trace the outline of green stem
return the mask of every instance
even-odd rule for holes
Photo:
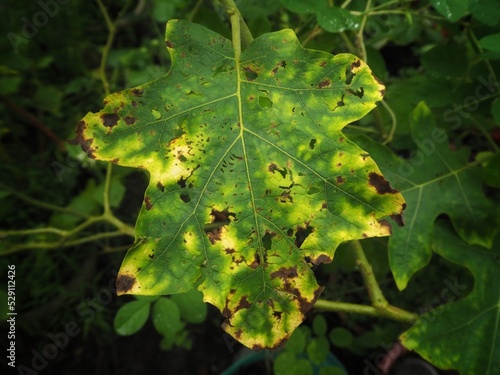
[[[109,162],[107,165],[105,180],[105,182],[103,192],[103,202],[104,214],[106,215],[111,213],[110,201],[109,197],[110,187],[110,183],[112,171],[112,163]]]
[[[0,187],[5,190],[24,201],[33,205],[47,210],[69,214],[74,216],[81,217],[86,219],[91,217],[90,215],[76,211],[71,209],[50,204],[30,197],[16,191],[5,185],[0,182]]]
[[[385,100],[382,100],[381,103],[390,115],[392,124],[391,127],[389,134],[382,144],[385,145],[389,143],[393,140],[394,134],[397,127],[397,119],[392,109],[387,103]]]
[[[360,241],[350,241],[348,244],[352,249],[356,257],[356,262],[362,275],[367,291],[373,306],[377,308],[386,308],[389,304],[385,298],[377,282],[370,263],[369,262],[366,257],[362,247]]]
[[[356,262],[360,270],[369,296],[372,304],[372,306],[324,300],[318,300],[313,307],[320,309],[338,312],[357,313],[371,316],[388,318],[397,321],[408,323],[413,323],[418,319],[418,315],[396,307],[389,304],[383,294],[375,277],[371,266],[366,257],[360,242],[358,241],[350,241],[349,245],[357,258]]]
[[[70,247],[82,244],[99,240],[104,238],[108,238],[115,237],[124,235],[122,231],[116,231],[110,232],[100,233],[93,235],[69,241],[45,242],[41,242],[25,243],[16,245],[12,247],[5,251],[0,252],[0,255],[6,255],[30,249],[51,250],[61,248]]]
[[[56,234],[60,236],[65,236],[69,232],[56,228],[48,227],[46,228],[36,228],[32,229],[16,230],[0,231],[0,238],[2,237],[13,236],[23,236],[41,234]]]
[[[363,15],[361,23],[359,30],[357,34],[358,45],[359,45],[361,57],[366,63],[368,62],[367,57],[366,48],[365,46],[363,34],[366,23],[368,16],[368,12],[370,8],[371,4],[371,0],[367,0],[365,10],[365,15]]]
[[[409,312],[390,305],[384,310],[378,309],[372,306],[348,303],[320,299],[315,302],[314,308],[327,311],[349,313],[354,313],[376,317],[382,317],[401,322],[412,324],[418,319],[418,315]]]
[[[226,12],[231,16],[231,14],[238,15],[240,27],[240,45],[245,48],[252,43],[253,37],[247,25],[233,0],[221,0],[221,4],[222,4]],[[234,32],[233,34],[233,43],[234,41]],[[231,21],[232,27],[233,25],[233,21]]]
[[[230,18],[232,34],[232,38],[233,46],[235,53],[235,57],[236,61],[239,61],[241,53],[241,36],[240,21],[240,17],[236,11],[237,10],[231,10],[233,11],[228,11]]]
[[[116,32],[116,26],[110,18],[106,8],[103,4],[101,0],[97,0],[98,5],[104,18],[109,32],[106,43],[103,49],[100,64],[99,75],[105,92],[105,96],[108,96],[110,93],[110,87],[109,82],[107,78],[105,69],[109,52],[112,46]]]

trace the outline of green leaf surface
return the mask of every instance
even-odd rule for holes
[[[160,298],[154,303],[152,313],[152,320],[153,324],[158,332],[167,337],[174,338],[177,333],[184,327],[180,319],[180,312],[178,307],[176,303],[169,298]]]
[[[313,331],[315,335],[319,336],[323,336],[326,334],[327,330],[327,324],[326,320],[323,315],[318,315],[314,317],[313,324]]]
[[[482,247],[468,245],[453,233],[452,229],[438,223],[435,230],[433,248],[435,252],[452,262],[464,266],[470,270],[475,278],[473,292],[458,301],[439,307],[439,311],[432,311],[422,316],[420,320],[410,329],[401,335],[401,339],[404,346],[415,351],[435,365],[443,369],[456,369],[463,375],[474,375],[478,374],[493,375],[500,373],[500,308],[500,240],[498,236],[494,246],[491,250]],[[468,286],[457,284],[453,290],[446,292],[447,299],[454,300],[460,291]]]
[[[492,34],[482,38],[479,41],[480,46],[485,49],[488,50],[495,52],[500,52],[500,33],[496,33],[498,34]]]
[[[356,140],[369,150],[391,182],[405,197],[408,207],[405,212],[406,226],[395,229],[389,241],[389,258],[390,266],[399,289],[404,289],[413,274],[422,268],[429,262],[431,255],[431,245],[434,222],[440,214],[447,214],[451,219],[459,235],[469,243],[491,248],[493,240],[499,228],[495,204],[485,197],[482,188],[482,172],[479,166],[469,163],[469,150],[463,149],[454,152],[449,147],[445,131],[436,127],[430,110],[422,101],[411,114],[411,126],[412,136],[419,149],[410,160],[404,160],[391,153],[388,149],[367,139],[360,138]]]
[[[468,9],[469,4],[469,0],[430,0],[430,2],[438,12],[451,22],[455,22],[464,16]]]
[[[329,352],[329,342],[327,338],[323,336],[313,339],[307,346],[306,351],[310,360],[315,364],[319,364],[323,363],[326,359]]]
[[[206,317],[207,313],[207,307],[205,302],[203,302],[203,294],[195,289],[193,289],[185,293],[175,294],[170,298],[177,304],[183,320],[189,323],[200,323],[204,321]]]
[[[500,20],[500,8],[498,5],[498,0],[469,0],[469,7],[471,12],[474,17],[485,24],[489,26],[494,26],[498,24]]]
[[[225,317],[224,329],[250,348],[275,347],[288,338],[317,299],[322,289],[316,282],[311,265],[331,261],[338,244],[344,241],[390,234],[390,224],[383,218],[389,216],[400,224],[404,201],[401,195],[388,184],[371,158],[342,134],[341,129],[369,112],[382,97],[384,88],[361,60],[350,54],[331,55],[325,52],[303,49],[291,29],[259,36],[236,60],[230,41],[201,26],[182,21],[170,21],[167,25],[166,44],[172,59],[172,67],[166,76],[139,87],[113,94],[105,99],[105,108],[97,113],[90,113],[79,123],[76,139],[90,157],[150,171],[150,181],[136,226],[137,243],[127,254],[119,274],[117,292],[144,295],[182,293],[197,285],[205,300],[218,307]]]
[[[147,320],[149,315],[150,305],[149,303],[145,303],[141,301],[133,301],[125,304],[118,310],[114,320],[114,328],[116,332],[120,335],[125,336],[131,335],[135,333],[140,330]]]

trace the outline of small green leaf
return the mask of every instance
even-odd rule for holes
[[[479,43],[482,48],[496,52],[500,52],[500,33],[496,33],[498,34],[492,34],[482,38],[479,41]]]
[[[497,25],[500,20],[500,8],[498,5],[498,0],[469,0],[469,7],[472,14],[476,19],[480,21],[489,26],[493,26]]]
[[[157,300],[153,306],[152,316],[152,320],[153,324],[158,332],[167,337],[173,337],[184,327],[180,319],[180,312],[178,307],[176,303],[169,298],[164,297]]]
[[[329,338],[333,345],[338,347],[345,348],[349,347],[352,343],[354,338],[351,332],[348,330],[342,327],[336,327],[330,331]]]
[[[203,294],[197,290],[193,289],[189,291],[184,293],[171,295],[171,298],[177,305],[179,309],[181,316],[183,320],[189,323],[202,323],[206,319],[207,309],[206,303],[203,300]]]
[[[327,330],[327,324],[326,320],[323,315],[318,315],[314,317],[313,324],[313,331],[315,335],[319,336],[323,336],[326,334]]]
[[[299,354],[304,352],[306,344],[306,335],[302,327],[299,327],[299,328],[295,330],[285,345],[285,349],[290,352],[298,355]]]
[[[500,369],[500,326],[499,322],[500,312],[499,296],[500,292],[500,235],[496,240],[492,250],[467,244],[453,233],[453,229],[440,222],[435,228],[433,250],[451,262],[464,266],[470,270],[474,277],[474,285],[465,285],[451,275],[448,281],[448,288],[440,293],[442,299],[447,299],[442,302],[450,302],[422,316],[415,325],[402,335],[401,339],[404,346],[418,353],[433,364],[443,369],[456,369],[463,375],[473,375],[477,374],[492,375],[498,374]],[[473,286],[473,292],[469,293]]]
[[[324,29],[329,32],[335,33],[340,32],[347,30],[358,30],[360,23],[359,17],[352,15],[348,10],[338,7],[330,7],[326,6],[324,7],[320,7],[316,10],[316,14],[317,20],[320,26]],[[328,3],[324,2],[325,6]]]
[[[307,14],[315,12],[316,6],[315,2],[299,0],[280,0],[281,4],[287,9],[295,13],[302,14]]]
[[[468,9],[469,4],[469,0],[430,0],[430,2],[438,12],[451,22],[456,22],[465,15]]]
[[[274,375],[288,375],[292,373],[295,369],[297,360],[295,355],[289,351],[284,351],[277,356],[273,363],[273,371]]]
[[[132,301],[125,304],[118,310],[114,320],[114,328],[116,332],[120,335],[125,336],[131,335],[135,333],[141,329],[146,322],[148,318],[150,309],[150,305],[141,301]]]
[[[307,346],[306,350],[309,358],[312,362],[316,364],[320,364],[325,361],[330,350],[329,346],[329,342],[327,338],[322,336],[323,337],[318,337],[313,339]]]

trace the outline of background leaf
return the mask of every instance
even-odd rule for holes
[[[147,320],[149,315],[150,304],[142,301],[131,301],[122,306],[117,312],[114,321],[114,328],[117,333],[124,336],[132,335],[133,334],[140,330]]]
[[[440,307],[439,312],[432,311],[422,316],[418,322],[401,336],[402,343],[442,369],[458,369],[462,375],[472,375],[479,374],[492,375],[500,373],[500,327],[499,323],[500,309],[500,273],[500,239],[498,235],[492,250],[480,247],[468,245],[453,233],[452,229],[442,223],[435,228],[433,248],[435,252],[452,262],[467,267],[474,276],[474,289],[467,297]],[[462,294],[471,289],[471,285],[461,285],[459,279],[450,290],[441,292],[441,297],[445,296],[452,301]]]
[[[482,171],[478,166],[468,165],[469,152],[466,148],[456,151],[450,151],[445,130],[437,128],[427,105],[422,101],[411,114],[412,136],[419,149],[411,160],[404,160],[396,156],[384,147],[364,138],[356,138],[357,142],[363,144],[375,158],[393,185],[401,191],[407,201],[408,207],[405,213],[406,227],[395,229],[389,241],[389,258],[391,269],[399,289],[404,289],[413,274],[425,266],[430,261],[432,234],[435,220],[441,214],[449,215],[459,235],[470,244],[477,244],[491,248],[495,235],[498,231],[496,208],[485,196],[482,190]]]

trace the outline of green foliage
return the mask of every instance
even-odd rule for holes
[[[47,342],[47,332],[57,333],[67,321],[76,321],[82,332],[57,359],[48,360],[52,372],[105,373],[129,371],[124,354],[137,338],[131,332],[160,333],[161,364],[146,359],[147,344],[134,349],[134,357],[158,371],[164,363],[182,362],[187,374],[204,368],[219,373],[232,359],[225,346],[218,348],[217,319],[208,319],[203,294],[226,315],[225,326],[231,333],[245,332],[247,346],[270,346],[270,336],[248,341],[252,328],[285,338],[302,319],[303,310],[315,304],[313,317],[296,330],[274,361],[275,373],[345,374],[330,352],[350,351],[349,373],[367,373],[367,359],[378,367],[381,353],[400,337],[404,345],[442,369],[459,369],[462,375],[498,373],[498,279],[500,172],[500,90],[499,9],[497,0],[362,1],[230,0],[164,0],[111,2],[74,0],[60,5],[34,33],[27,37],[25,24],[46,11],[41,2],[5,2],[0,8],[9,14],[2,23],[0,89],[0,269],[16,263],[16,289],[18,361],[30,363],[24,342],[41,349]],[[392,188],[399,189],[407,204],[402,228],[393,227],[393,236],[356,241],[362,231],[352,228],[369,220],[376,225],[394,209],[370,218],[368,206],[357,207],[330,190],[339,181],[358,197],[367,192],[368,173],[375,170],[373,158]],[[135,238],[135,243],[123,263],[148,293],[176,293],[170,296],[136,296],[132,303],[113,294],[117,266]],[[103,96],[108,102],[91,125],[79,137],[86,150],[66,142],[83,113],[98,111]],[[174,17],[207,27],[174,27],[168,54],[163,37],[164,24]],[[141,168],[151,174],[88,159],[87,152],[106,160]],[[315,61],[328,61],[332,87],[327,86]],[[342,121],[336,115],[359,104],[368,105]],[[383,85],[374,80],[365,62],[387,89],[384,99],[377,92]],[[361,184],[352,183],[348,164],[353,163]],[[97,360],[81,362],[74,354],[82,351]],[[137,86],[144,90],[138,97],[129,89],[108,97],[113,92]],[[118,287],[127,290],[133,278],[121,278]],[[343,171],[334,164],[340,152],[344,152]],[[364,61],[354,77],[350,68],[358,59]],[[130,336],[119,339],[112,333],[113,315],[118,333]],[[282,321],[270,330],[264,329],[280,316]],[[248,268],[263,278],[246,277]],[[240,11],[240,33],[233,30]],[[328,201],[326,210],[319,204],[321,195]],[[282,268],[293,272],[272,278]],[[290,298],[268,299],[277,292]],[[283,318],[290,313],[296,318],[293,324]],[[208,127],[195,129],[201,118]],[[207,98],[220,100],[201,107]],[[351,227],[348,237],[338,233]],[[239,128],[233,119],[242,116]],[[332,259],[331,264],[313,264]],[[368,161],[364,170],[361,155]]]
[[[136,296],[136,300],[128,302],[119,308],[114,320],[114,329],[119,335],[128,336],[137,333],[146,323],[150,315],[151,321],[157,332],[163,336],[160,346],[162,350],[168,350],[175,346],[190,349],[192,345],[188,332],[186,328],[186,324],[195,324],[202,323],[206,320],[207,310],[206,305],[203,301],[203,297],[201,293],[195,290],[184,293],[177,294],[171,297],[147,296]]]
[[[453,229],[440,222],[435,229],[433,245],[433,249],[436,253],[453,262],[467,267],[474,276],[474,287],[471,293],[457,301],[457,297],[461,297],[467,285],[456,285],[457,290],[447,294],[450,303],[437,307],[441,310],[439,314],[424,314],[415,325],[401,336],[402,343],[410,349],[415,350],[441,368],[456,368],[462,374],[496,374],[500,368],[500,358],[498,354],[500,350],[499,327],[500,306],[498,300],[500,282],[499,278],[500,260],[499,262],[500,237],[496,236],[496,245],[494,250],[477,246],[468,245],[453,233]],[[462,350],[464,343],[467,343],[467,351]],[[450,297],[458,291],[458,296]]]

